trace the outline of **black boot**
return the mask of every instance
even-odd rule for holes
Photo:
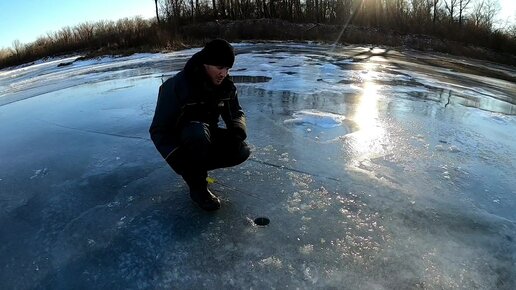
[[[212,211],[217,210],[221,207],[219,198],[210,191],[207,186],[206,176],[202,175],[191,178],[193,177],[187,176],[183,176],[189,187],[190,191],[190,195],[191,199],[199,205],[203,209],[207,211]]]

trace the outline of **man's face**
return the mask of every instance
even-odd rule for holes
[[[220,85],[224,79],[228,74],[230,67],[218,66],[204,64],[204,66],[208,75],[210,79],[214,85]]]

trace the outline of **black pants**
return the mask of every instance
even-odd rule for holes
[[[205,182],[207,175],[207,171],[219,168],[229,167],[237,165],[247,160],[250,155],[250,148],[246,143],[230,133],[227,129],[211,127],[204,123],[198,122],[190,122],[183,127],[180,137],[180,147],[168,158],[168,162],[174,171],[182,176],[190,187],[195,186],[206,186]]]

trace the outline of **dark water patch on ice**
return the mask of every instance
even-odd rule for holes
[[[56,66],[58,67],[61,67],[68,66],[72,64],[73,64],[73,60],[72,62],[66,62],[60,63]]]
[[[356,81],[345,79],[338,81],[338,84],[347,84],[345,85],[350,84],[355,84],[356,82]]]
[[[121,90],[122,90],[134,87],[136,85],[126,85],[128,86],[117,87],[110,89],[106,91],[107,93],[116,91]]]
[[[265,76],[254,76],[236,75],[231,76],[231,77],[234,83],[262,83],[270,81],[272,78]]]
[[[356,103],[360,99],[354,95],[347,95],[332,93],[319,94],[319,93],[306,94],[289,91],[279,90],[269,90],[246,85],[238,87],[240,98],[244,98],[249,97],[253,99],[253,102],[259,102],[261,106],[265,106],[271,109],[274,114],[278,114],[278,112],[282,112],[282,115],[286,115],[290,116],[294,111],[310,108],[325,111],[335,111],[335,107],[340,107],[344,104],[349,104]]]
[[[414,80],[401,80],[393,79],[391,80],[377,80],[376,79],[375,84],[387,86],[396,86],[409,87],[409,88],[413,87],[422,86],[426,86],[422,84],[421,83]]]
[[[289,71],[287,72],[282,72],[283,74],[292,75],[299,74],[297,72],[293,72]]]
[[[355,63],[336,63],[335,65],[339,67],[344,70],[359,70],[361,69],[360,65],[359,65]]]
[[[254,48],[252,52],[254,56],[262,58],[265,58],[269,60],[282,60],[286,58],[288,57],[286,56],[280,55],[276,55],[276,53],[285,53],[285,51],[273,51],[275,52],[267,51],[258,51],[255,49]]]

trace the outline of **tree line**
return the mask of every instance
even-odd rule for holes
[[[183,0],[154,0],[158,22],[162,20],[169,23],[182,24],[219,19],[229,19],[234,20],[260,18],[276,18],[296,22],[310,22],[340,24],[349,19],[352,24],[372,26],[385,26],[392,29],[405,29],[411,27],[426,30],[440,24],[453,24],[460,27],[468,25],[481,29],[492,30],[496,16],[499,12],[500,8],[498,0],[302,0]]]
[[[0,68],[32,61],[43,57],[81,51],[95,51],[99,54],[116,51],[129,51],[135,48],[142,50],[165,48],[173,48],[180,42],[192,37],[181,28],[204,23],[242,21],[253,19],[270,19],[286,21],[290,23],[321,24],[341,27],[352,26],[375,29],[381,32],[389,31],[399,34],[421,34],[448,40],[490,48],[513,55],[516,50],[516,24],[502,30],[495,28],[495,18],[500,9],[498,0],[155,0],[148,5],[154,5],[156,14],[154,19],[147,20],[140,17],[115,21],[102,21],[94,23],[85,23],[72,27],[65,27],[55,32],[51,32],[26,45],[15,40],[11,48],[0,50]],[[286,28],[280,25],[275,27],[266,26],[258,37],[266,38]],[[238,36],[247,39],[257,36],[249,32],[257,27],[244,27]],[[202,31],[196,35],[206,38],[219,37],[209,31]],[[375,44],[388,44],[377,37],[365,42]]]

